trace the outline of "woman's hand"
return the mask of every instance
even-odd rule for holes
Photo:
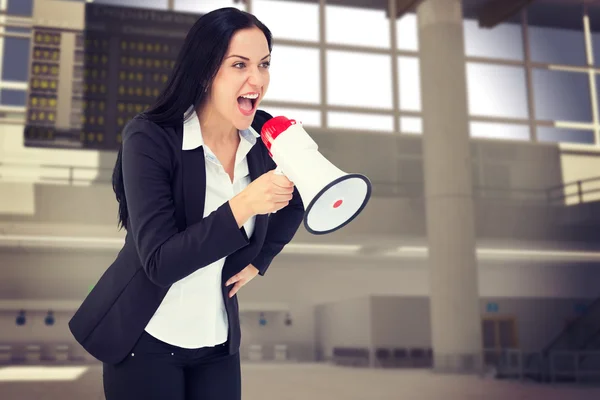
[[[234,216],[240,228],[252,215],[262,215],[278,211],[288,205],[293,196],[294,184],[283,175],[275,174],[274,170],[265,173],[250,183],[245,189],[235,196],[229,201]]]
[[[236,283],[232,289],[229,293],[230,298],[234,296],[240,289],[243,286],[257,276],[259,270],[251,264],[250,264],[237,274],[232,277],[227,281],[225,285],[228,286],[234,283]]]

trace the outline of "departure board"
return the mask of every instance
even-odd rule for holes
[[[58,88],[60,64],[61,42],[61,32],[50,28],[36,28],[33,32],[28,100],[28,107],[26,116],[27,120],[25,131],[26,144],[44,143],[56,141],[57,137],[56,132],[58,104]]]
[[[82,17],[82,30],[66,31],[46,26],[35,26],[34,38],[27,123],[24,142],[27,146],[108,150],[117,150],[120,144],[122,129],[130,119],[150,106],[166,82],[186,34],[199,16],[194,14],[86,3]],[[37,39],[41,41],[37,47],[35,43]]]

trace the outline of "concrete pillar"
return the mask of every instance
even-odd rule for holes
[[[474,207],[472,193],[472,175],[469,136],[467,94],[466,89],[466,67],[464,53],[462,15],[462,5],[460,0],[424,0],[417,9],[419,36],[423,118],[423,143],[427,229],[429,252],[431,328],[434,356],[434,370],[442,372],[465,372],[480,371],[482,363],[482,347],[477,264],[475,250]]]

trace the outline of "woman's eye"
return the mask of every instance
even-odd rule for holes
[[[266,62],[262,64],[264,68],[267,68],[267,70],[270,66],[270,62]]]
[[[234,67],[237,68],[241,68],[245,67],[245,64],[242,62],[234,64]]]

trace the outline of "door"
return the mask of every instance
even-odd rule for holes
[[[484,317],[482,320],[482,335],[483,345],[485,353],[484,358],[486,364],[496,365],[503,349],[514,349],[518,348],[516,321],[515,317]]]

